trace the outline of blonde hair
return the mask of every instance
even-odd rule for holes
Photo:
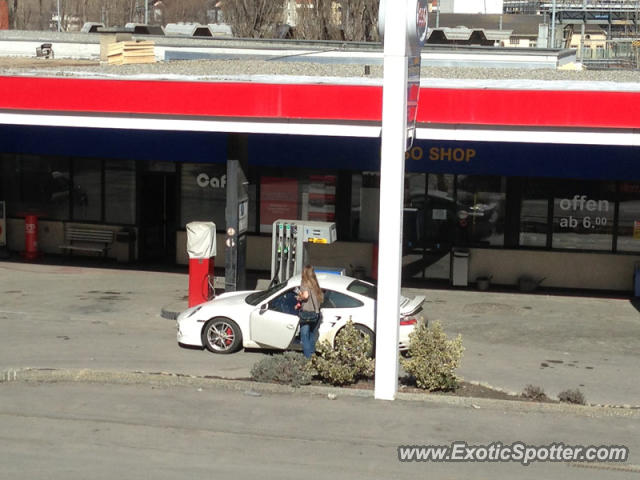
[[[312,266],[310,265],[305,265],[302,274],[301,286],[305,287],[314,293],[315,297],[319,304],[318,307],[323,303],[324,299],[324,295],[320,287],[316,276]]]

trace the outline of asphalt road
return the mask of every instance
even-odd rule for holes
[[[217,385],[212,387],[75,383],[0,382],[0,477],[10,479],[164,479],[189,478],[279,479],[322,478],[358,480],[376,478],[413,479],[420,478],[443,479],[638,479],[640,468],[640,414],[629,410],[524,411],[506,409],[501,406],[475,408],[401,401],[385,402],[339,394],[335,400],[307,393],[259,393],[253,390],[231,390]],[[519,463],[446,463],[438,462],[402,463],[398,461],[398,445],[446,445],[459,440],[475,445],[501,442],[506,445],[519,441],[535,447],[561,441],[567,445],[626,445],[632,451],[629,461],[623,464],[536,463],[525,467]]]
[[[640,409],[552,407],[474,400],[463,401],[420,395],[420,400],[383,402],[338,389],[334,401],[316,389],[270,390],[261,384],[243,383],[231,390],[231,382],[195,378],[204,376],[245,377],[262,352],[244,352],[227,356],[177,348],[174,322],[159,317],[161,306],[184,298],[187,280],[185,274],[0,262],[0,466],[0,479],[225,478],[461,478],[637,478],[640,473]],[[571,387],[584,382],[588,398],[613,392],[630,404],[636,401],[638,356],[636,348],[639,313],[628,300],[432,290],[427,292],[429,320],[440,319],[450,334],[462,333],[467,349],[460,372],[467,380],[487,380],[497,386],[536,384]],[[627,445],[631,456],[625,464],[595,464],[539,463],[525,467],[517,463],[399,463],[398,445],[448,445],[457,440],[472,445],[521,442],[537,446],[560,442],[566,445]],[[539,365],[547,359],[568,362]],[[147,373],[169,372],[175,375],[151,375]]]

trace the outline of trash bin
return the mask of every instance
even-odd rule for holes
[[[454,249],[451,254],[451,278],[452,286],[468,286],[469,258],[470,254],[469,250],[463,249]]]
[[[130,229],[123,229],[115,233],[115,240],[118,245],[115,249],[116,261],[126,263],[133,261],[135,257],[135,241],[136,237],[134,231]]]
[[[640,262],[636,262],[634,266],[634,297],[640,297]]]

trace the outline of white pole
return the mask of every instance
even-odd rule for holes
[[[61,32],[61,26],[60,7],[60,0],[57,0],[57,31],[60,32]]]
[[[404,184],[404,167],[407,125],[407,18],[408,4],[407,0],[385,1],[384,66],[382,128],[378,273],[378,294],[376,324],[376,362],[374,395],[376,399],[394,400],[397,394],[398,382],[398,352],[399,302],[401,281],[402,223]]]
[[[144,22],[146,26],[149,22],[148,7],[148,0],[145,0],[145,15]]]

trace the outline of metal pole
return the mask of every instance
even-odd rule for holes
[[[145,0],[145,14],[144,23],[147,24],[149,23],[148,6],[148,0]]]
[[[581,34],[579,48],[579,59],[581,62],[584,58],[584,49],[585,29],[585,25],[584,20],[581,26]]]
[[[63,31],[61,29],[60,4],[60,0],[57,0],[57,31],[59,32]]]
[[[404,167],[407,136],[407,98],[408,64],[407,31],[408,1],[404,0],[385,1],[384,66],[382,118],[381,163],[378,272],[385,272],[379,276],[376,322],[376,359],[374,395],[376,399],[394,400],[397,394],[398,376],[399,298],[400,298],[404,183]]]
[[[552,5],[552,10],[551,31],[551,49],[555,48],[555,34],[556,12],[556,0],[553,0]]]

